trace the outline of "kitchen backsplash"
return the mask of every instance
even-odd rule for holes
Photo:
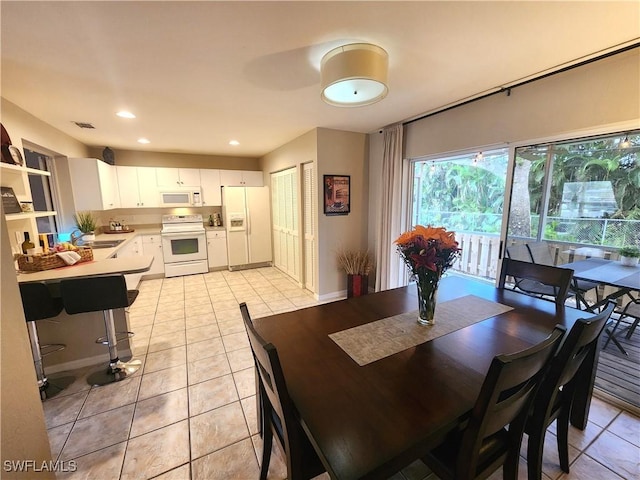
[[[105,211],[93,211],[94,215],[98,218],[98,224],[102,227],[108,227],[110,220],[117,221],[131,227],[160,227],[162,223],[162,215],[171,214],[177,215],[188,214],[201,214],[205,225],[208,224],[209,215],[218,213],[222,219],[222,207],[196,207],[190,208],[180,207],[178,208],[150,208],[138,209],[134,208],[128,209],[116,209]]]

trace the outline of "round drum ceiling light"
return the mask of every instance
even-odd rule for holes
[[[354,43],[335,48],[324,55],[321,62],[321,72],[322,100],[331,105],[349,107],[370,105],[384,98],[388,92],[387,82],[388,56],[387,52],[382,48],[372,44],[362,43]]]

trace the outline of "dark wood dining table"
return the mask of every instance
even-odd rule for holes
[[[283,368],[287,385],[303,426],[331,477],[336,479],[387,478],[420,457],[441,439],[445,433],[466,419],[475,401],[491,361],[495,355],[519,351],[545,339],[557,324],[569,328],[586,313],[569,307],[557,309],[554,303],[512,291],[499,289],[490,284],[454,275],[442,279],[438,294],[438,303],[468,295],[472,295],[513,307],[511,310],[361,367],[330,338],[329,334],[417,309],[416,289],[414,285],[256,319],[254,323],[260,334],[277,348]],[[580,428],[586,426],[598,352],[580,372],[584,390],[574,402],[572,423]]]

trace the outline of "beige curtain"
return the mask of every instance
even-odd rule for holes
[[[377,225],[376,236],[376,280],[375,291],[385,290],[398,287],[406,284],[406,275],[404,271],[404,265],[396,251],[394,241],[403,232],[404,224],[402,188],[403,182],[403,160],[402,156],[403,136],[403,124],[397,124],[383,129],[384,146],[380,201],[380,218]]]

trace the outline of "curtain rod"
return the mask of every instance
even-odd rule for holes
[[[559,69],[551,72],[546,73],[536,77],[528,79],[507,87],[503,87],[493,92],[487,93],[471,99],[457,103],[406,121],[402,122],[402,125],[405,126],[415,122],[456,108],[505,92],[509,95],[512,89],[558,74],[586,65],[635,49],[640,47],[640,41],[613,51],[608,52],[603,54]]]

